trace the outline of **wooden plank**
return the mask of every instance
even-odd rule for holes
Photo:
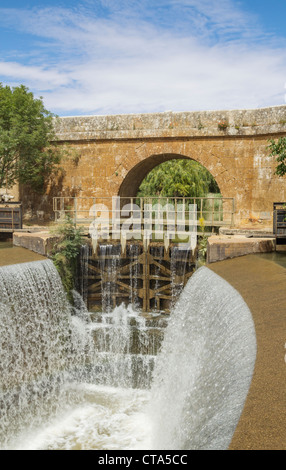
[[[169,289],[171,289],[175,286],[171,283],[168,284],[164,286],[162,286],[155,290],[156,293],[163,292],[163,291]]]
[[[117,272],[120,273],[124,274],[126,272],[130,271],[130,270],[132,267],[137,265],[139,264],[138,259],[134,261],[133,262],[118,268]]]
[[[90,285],[88,288],[89,292],[91,290],[95,290],[97,287],[101,287],[102,285],[102,281],[95,283]]]
[[[127,291],[132,292],[132,290],[133,290],[131,286],[123,283],[117,280],[114,282],[119,286],[120,286],[126,290],[129,290]]]
[[[125,298],[129,298],[129,293],[120,292],[116,292],[112,294],[113,297],[117,297],[121,298],[121,297]],[[101,293],[94,293],[89,296],[89,301],[92,300],[101,300]]]
[[[97,273],[101,275],[101,269],[94,266],[88,263],[88,269],[90,269],[92,271]]]
[[[119,274],[118,273],[117,278],[122,279],[130,280],[128,279],[130,279],[130,275],[123,275]],[[143,275],[142,274],[138,274],[137,276],[137,280],[138,279],[142,280],[143,279]]]
[[[166,281],[166,282],[169,281],[170,277],[171,276],[165,277],[164,277],[157,275],[150,275],[149,279],[151,280]]]
[[[156,261],[154,259],[153,264],[158,267],[159,267],[160,271],[161,271],[166,274],[169,275],[171,275],[171,270],[168,268],[167,268]]]

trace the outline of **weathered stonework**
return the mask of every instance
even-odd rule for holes
[[[132,196],[136,195],[139,185],[150,170],[164,161],[175,158],[188,158],[198,161],[210,171],[216,180],[224,197],[234,197],[236,206],[235,222],[237,226],[245,224],[271,225],[273,202],[286,200],[286,189],[285,180],[275,175],[276,162],[274,157],[269,157],[269,139],[286,135],[286,106],[249,110],[217,111],[122,115],[110,116],[59,117],[55,123],[59,143],[73,149],[71,156],[61,164],[64,170],[64,175],[60,181],[54,181],[38,209],[47,211],[46,207],[52,196],[110,197],[115,195]],[[219,124],[222,120],[228,124],[224,130],[219,129]]]
[[[43,256],[46,256],[50,254],[52,250],[55,243],[58,239],[56,236],[52,236],[50,233],[45,231],[46,232],[28,233],[14,232],[13,237],[13,245],[19,247],[25,248],[29,250],[39,254]]]
[[[286,106],[274,106],[276,107],[247,110],[213,111],[193,112],[170,112],[146,114],[137,114],[102,116],[61,117],[56,120],[56,130],[59,140],[68,141],[93,139],[102,140],[147,138],[182,137],[221,137],[226,135],[231,136],[249,136],[269,134],[286,131]],[[225,120],[228,124],[226,129],[220,130],[218,124]]]
[[[233,236],[212,236],[208,238],[207,255],[207,262],[211,263],[246,255],[248,254],[263,253],[267,253],[275,251],[275,238],[248,238],[241,235],[239,236],[235,235]]]

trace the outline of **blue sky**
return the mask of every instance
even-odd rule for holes
[[[286,35],[285,28],[286,0],[219,0],[113,0],[48,0],[44,2],[31,0],[12,1],[0,0],[0,81],[10,86],[25,85],[37,96],[42,96],[47,109],[61,116],[78,115],[179,111],[254,108],[285,104],[286,60]]]

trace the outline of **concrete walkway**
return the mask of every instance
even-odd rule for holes
[[[257,342],[257,356],[253,378],[245,406],[230,446],[230,450],[286,450],[286,364],[285,360],[286,350],[286,269],[271,261],[265,260],[254,254],[210,264],[207,268],[211,269],[231,284],[242,296],[252,312],[256,330]]]

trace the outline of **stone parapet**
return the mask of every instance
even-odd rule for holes
[[[273,106],[275,107],[244,110],[232,110],[185,112],[175,112],[169,111],[161,113],[143,114],[135,114],[100,116],[85,116],[63,117],[55,118],[55,128],[57,136],[60,141],[68,141],[122,139],[172,138],[203,137],[226,137],[278,134],[286,133],[286,106]]]

